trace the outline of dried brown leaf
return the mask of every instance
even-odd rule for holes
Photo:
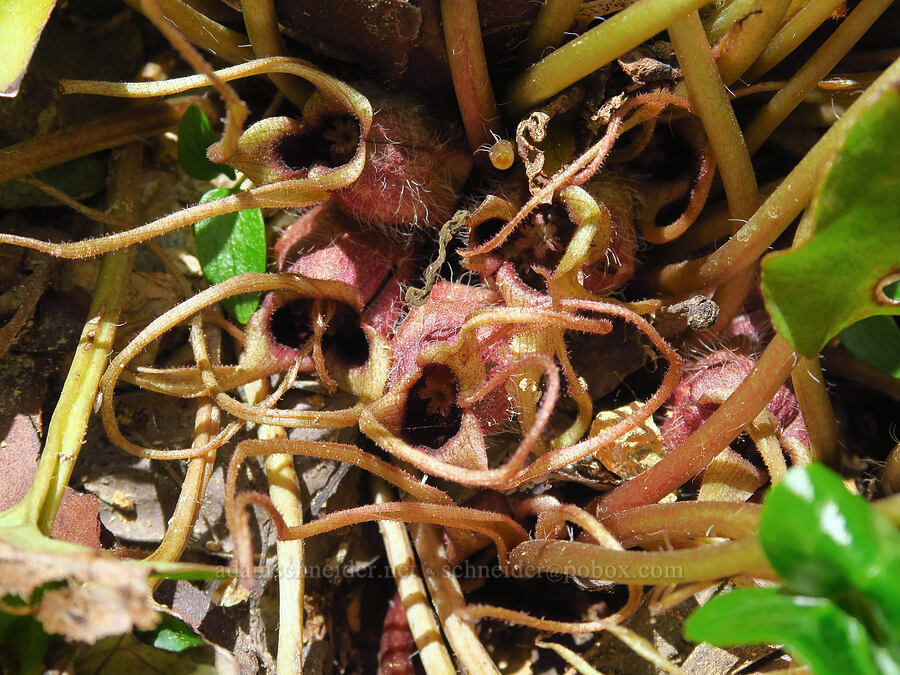
[[[87,549],[49,552],[21,548],[0,540],[0,595],[10,594],[28,600],[39,587],[52,582],[65,582],[66,586],[46,591],[36,604],[35,615],[49,632],[82,642],[93,643],[105,637],[129,632],[134,627],[145,630],[154,627],[158,621],[158,616],[147,586],[147,569],[127,565],[103,553]]]

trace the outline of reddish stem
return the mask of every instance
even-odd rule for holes
[[[449,65],[458,103],[470,148],[474,152],[483,145],[490,146],[495,140],[494,135],[502,136],[502,123],[497,108],[487,68],[476,0],[441,0],[441,12]]]
[[[784,338],[776,335],[765,350],[754,370],[727,401],[716,410],[701,427],[659,462],[631,480],[608,492],[593,502],[591,506],[599,518],[630,508],[655,503],[702,471],[724,448],[728,446],[771,400],[790,373],[796,362],[796,355]]]

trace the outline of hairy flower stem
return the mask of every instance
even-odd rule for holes
[[[842,118],[831,127],[736,234],[721,247],[701,258],[672,264],[650,271],[645,279],[661,292],[676,295],[683,295],[719,284],[735,276],[759,258],[810,201],[817,187],[821,173],[842,146],[851,127],[868,108],[878,101],[884,91],[895,86],[900,78],[900,59],[898,59],[855,101]]]
[[[205,455],[190,459],[174,511],[168,523],[163,538],[155,551],[148,556],[146,560],[177,562],[184,551],[197,519],[212,472],[217,451],[212,450]],[[220,410],[209,398],[198,400],[195,417],[193,446],[198,447],[207,443],[220,431]]]
[[[303,626],[303,604],[305,580],[304,567],[304,543],[302,539],[277,541],[276,546],[278,571],[279,617],[278,645],[276,659],[276,675],[291,675],[302,672],[303,652],[302,630]],[[285,524],[290,527],[302,525],[303,508],[299,482],[294,465],[293,455],[285,453],[267,455],[264,465],[269,486],[269,496],[274,506],[281,515]],[[258,380],[243,387],[243,394],[249,404],[258,404],[264,401],[271,392],[267,380]],[[258,425],[256,437],[262,441],[274,441],[286,439],[287,435],[283,427],[270,425]]]
[[[706,4],[706,0],[640,0],[553,52],[521,74],[510,86],[509,96],[514,112],[522,112],[553,96],[575,82],[609,63],[624,53],[667,28],[674,21]]]
[[[387,556],[407,618],[408,624],[427,675],[448,675],[456,672],[452,660],[440,634],[440,627],[428,602],[425,584],[419,573],[414,551],[405,524],[393,521],[378,521],[378,527],[384,543]],[[382,479],[374,478],[371,484],[375,504],[393,501],[394,497],[390,488]]]
[[[140,243],[169,232],[183,228],[205,219],[253,208],[285,206],[281,183],[257,188],[184,209],[146,224],[93,239],[66,243],[48,242],[28,237],[0,233],[0,243],[18,245],[40,251],[56,257],[71,259],[87,258],[111,252]],[[302,190],[293,195],[292,202],[304,206],[320,203],[328,198],[328,192],[314,190],[308,191]],[[285,183],[308,183],[302,179],[298,181],[285,181]]]
[[[491,146],[496,136],[502,135],[502,123],[497,107],[486,63],[476,0],[441,0],[441,16],[450,69],[457,100],[470,149],[473,153],[483,146]]]
[[[684,671],[665,659],[647,639],[620,624],[613,617],[578,623],[540,619],[518,611],[486,605],[472,605],[461,612],[468,621],[475,621],[485,618],[492,618],[515,624],[527,626],[543,632],[574,633],[590,633],[608,631],[614,635],[642,658],[656,666],[658,670],[674,675],[683,675]],[[598,673],[595,669],[573,652],[566,650],[586,665],[586,669],[576,668],[580,673]],[[536,642],[536,646],[562,647],[559,645]]]
[[[135,250],[129,249],[106,256],[102,261],[87,321],[51,420],[35,478],[23,502],[27,515],[46,535],[50,532],[83,442],[88,422],[99,388],[99,383],[112,348],[123,299],[129,282]],[[142,145],[134,143],[122,149],[114,160],[110,190],[113,214],[126,220],[135,220],[141,183]]]
[[[756,367],[728,399],[688,438],[656,464],[629,481],[604,494],[593,502],[593,512],[600,518],[628,508],[655,503],[702,471],[769,403],[795,365],[796,355],[783,337],[776,335],[764,351]]]

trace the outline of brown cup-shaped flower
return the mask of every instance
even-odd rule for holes
[[[250,126],[241,136],[236,154],[230,160],[233,166],[242,172],[256,184],[265,185],[284,180],[303,178],[320,178],[345,166],[353,160],[361,141],[359,121],[347,112],[335,112],[321,115],[317,118],[298,120],[286,117],[273,117],[264,119]]]
[[[505,261],[511,263],[520,279],[534,289],[544,290],[550,273],[558,280],[557,291],[583,296],[586,292],[598,296],[610,293],[630,278],[634,269],[634,239],[627,199],[617,195],[600,181],[595,186],[567,187],[558,192],[552,203],[539,205],[523,218],[502,242],[487,251],[465,256],[465,266],[481,273],[490,285],[490,278]],[[470,252],[491,241],[518,213],[513,205],[520,199],[513,195],[509,200],[491,194],[471,215],[468,221]]]
[[[423,106],[403,96],[385,94],[377,91],[370,95],[375,112],[368,127],[361,121],[364,116],[349,109],[336,99],[317,93],[310,97],[300,120],[284,117],[267,118],[251,126],[242,134],[237,151],[229,162],[259,185],[298,179],[312,179],[310,187],[334,192],[333,199],[346,213],[363,222],[380,226],[443,224],[451,215],[461,188],[472,168],[471,158],[452,124],[439,124],[429,117]]]
[[[361,420],[361,429],[382,446],[410,446],[450,465],[474,469],[487,469],[487,451],[485,435],[498,431],[509,420],[508,403],[505,391],[496,389],[471,405],[463,405],[462,401],[477,391],[487,378],[489,364],[500,362],[502,346],[490,341],[499,329],[492,325],[476,331],[475,348],[461,353],[456,349],[460,331],[468,316],[474,312],[498,304],[499,298],[491,290],[447,282],[437,282],[424,306],[413,308],[400,325],[391,343],[393,361],[387,393],[367,410],[369,422]]]
[[[332,283],[342,290],[339,296],[305,297],[277,292],[267,294],[247,328],[247,359],[256,359],[282,370],[299,358],[303,359],[300,372],[317,372],[327,385],[333,382],[369,400],[381,394],[387,375],[387,341],[402,310],[402,288],[412,272],[411,254],[395,242],[372,231],[364,231],[332,205],[313,208],[300,217],[282,236],[274,248],[281,270],[315,280]],[[312,339],[312,350],[306,347]]]
[[[367,136],[371,127],[372,113],[370,104],[359,92],[336,80],[326,78],[317,84],[323,87],[307,99],[301,120],[285,117],[272,117],[261,120],[244,131],[239,140],[237,150],[228,162],[258,185],[267,185],[288,181],[283,200],[287,206],[291,201],[291,193],[298,191],[325,191],[318,201],[325,201],[326,193],[348,185],[359,177],[365,161],[366,148],[363,138]]]

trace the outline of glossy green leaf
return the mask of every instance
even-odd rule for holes
[[[42,31],[48,20],[57,0],[0,0],[0,96],[12,97],[16,95]]]
[[[198,222],[194,225],[195,251],[207,280],[212,284],[219,283],[239,274],[251,272],[266,272],[266,253],[265,226],[260,209],[249,209],[240,212],[215,217]],[[240,323],[246,323],[259,305],[260,293],[248,293],[228,298],[222,303],[228,312]],[[199,200],[205,203],[239,192],[233,189],[219,188],[208,192]]]
[[[900,219],[900,147],[896,135],[900,122],[900,91],[892,87],[862,116],[849,132],[846,142],[824,179],[813,206],[815,232],[800,248],[769,254],[762,261],[762,286],[767,308],[778,331],[802,354],[813,356],[834,336],[848,326],[869,316],[900,313],[900,305],[890,303],[877,289],[881,281],[900,271],[900,246],[897,241]]]
[[[173,652],[181,652],[192,647],[203,645],[205,641],[189,625],[180,619],[168,613],[163,613],[161,621],[155,629],[148,631],[135,631],[136,637],[145,643],[162,650]]]
[[[777,588],[734,590],[716,597],[694,612],[685,625],[685,634],[693,641],[706,641],[719,646],[730,646],[756,644],[783,644],[789,651],[811,667],[816,675],[879,675],[890,671],[891,664],[898,667],[885,650],[875,645],[862,624],[827,599],[783,594]]]
[[[769,492],[760,521],[760,541],[770,564],[785,580],[790,588],[802,594],[828,597],[865,624],[880,642],[900,642],[900,540],[900,535],[894,525],[870,506],[863,498],[847,491],[838,475],[820,464],[792,468],[782,481]]]
[[[846,328],[840,334],[842,344],[855,356],[874,368],[900,379],[900,328],[893,317],[883,316],[869,317]]]
[[[66,193],[74,199],[82,200],[97,194],[105,188],[107,173],[106,161],[94,155],[74,159],[35,173],[31,177],[42,181]],[[17,181],[0,183],[0,208],[13,209],[41,206],[57,206],[59,202],[37,188]]]
[[[208,158],[206,153],[208,147],[219,140],[209,121],[199,106],[194,104],[188,107],[181,119],[178,130],[177,153],[179,162],[187,174],[198,180],[211,180],[224,172],[231,180],[235,178],[234,170],[224,165],[211,162]]]

